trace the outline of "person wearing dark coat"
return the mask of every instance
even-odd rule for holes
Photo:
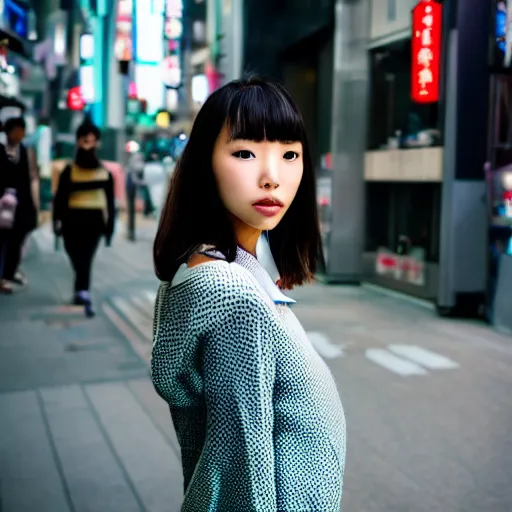
[[[73,303],[77,305],[84,305],[87,316],[94,316],[90,289],[93,261],[100,242],[103,236],[108,247],[113,236],[115,211],[114,184],[112,174],[104,168],[96,153],[101,134],[99,128],[87,120],[76,130],[77,149],[74,161],[64,169],[60,175],[53,206],[53,224],[55,236],[63,236],[64,246],[75,272],[74,295]]]
[[[7,189],[15,189],[17,201],[14,223],[11,229],[0,232],[0,245],[4,247],[3,256],[3,274],[0,281],[0,293],[9,294],[13,292],[12,283],[25,284],[25,278],[19,275],[18,269],[21,259],[23,245],[29,233],[37,227],[37,210],[32,191],[32,180],[28,152],[22,142],[25,136],[26,124],[22,117],[8,119],[4,126],[7,142],[0,150],[0,198]]]

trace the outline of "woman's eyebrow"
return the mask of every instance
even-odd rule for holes
[[[269,140],[263,139],[262,141],[248,138],[238,137],[233,137],[228,135],[226,140],[228,143],[245,142],[257,143],[264,142],[279,143],[285,145],[291,145],[298,144],[302,145],[302,142],[298,140],[278,140],[280,139],[273,140]]]
[[[257,141],[253,139],[248,138],[236,137],[237,138],[229,136],[228,135],[227,141],[230,142],[236,143],[237,142],[253,142],[251,143],[264,142],[262,141]]]

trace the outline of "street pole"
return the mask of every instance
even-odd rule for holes
[[[191,55],[192,27],[192,22],[189,5],[187,1],[185,1],[183,7],[183,17],[182,56],[181,61],[183,82],[182,84],[180,98],[180,117],[182,121],[190,119],[191,114],[191,92],[192,72],[190,64]]]
[[[136,191],[136,187],[133,181],[129,185],[127,207],[128,205],[128,239],[133,242],[136,241],[135,210]]]

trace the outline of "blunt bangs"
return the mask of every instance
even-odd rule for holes
[[[258,142],[302,143],[304,168],[301,184],[290,208],[276,228],[268,233],[270,246],[281,277],[281,285],[285,288],[291,288],[311,280],[317,268],[318,263],[322,264],[323,257],[316,202],[315,175],[305,129],[300,112],[287,90],[281,84],[254,77],[231,82],[212,93],[200,110],[193,125],[189,140],[176,166],[162,213],[154,246],[154,259],[156,275],[162,280],[170,282],[181,264],[186,262],[192,253],[202,244],[213,245],[232,262],[236,258],[237,240],[233,225],[220,198],[212,166],[212,156],[215,143],[224,126],[228,127],[228,133],[232,140],[242,139]]]
[[[249,140],[257,142],[265,141],[274,142],[299,142],[304,143],[306,137],[300,113],[286,89],[278,84],[265,82],[255,82],[257,83],[240,88],[232,98],[228,109],[226,121],[231,140]]]

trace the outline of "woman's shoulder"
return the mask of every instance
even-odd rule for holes
[[[161,287],[162,293],[185,296],[189,299],[194,299],[203,302],[222,301],[224,305],[240,302],[258,302],[262,299],[260,290],[256,281],[248,270],[234,262],[229,262],[225,259],[197,256],[187,264],[182,264],[171,283],[163,283]]]

